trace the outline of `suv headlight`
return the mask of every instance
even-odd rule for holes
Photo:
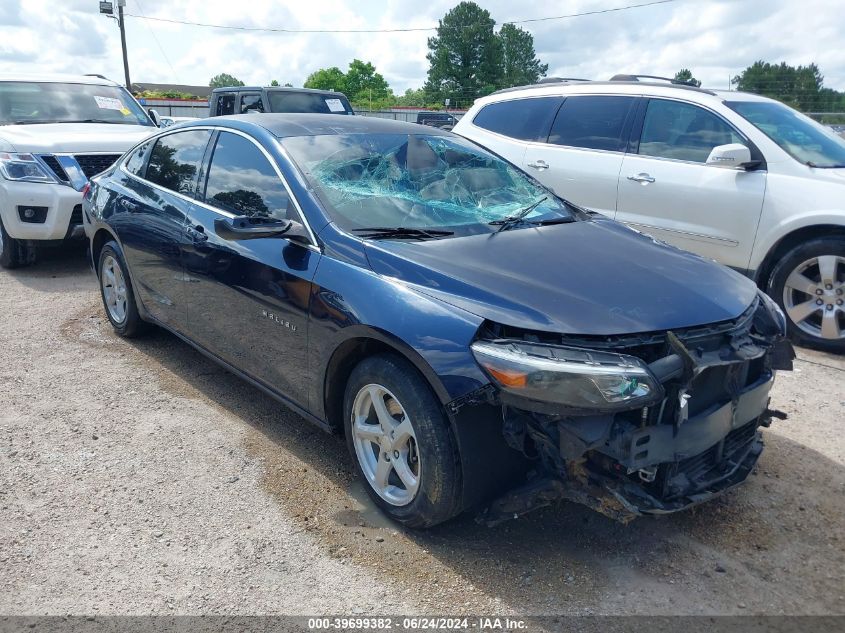
[[[12,153],[0,152],[0,174],[8,180],[35,182],[55,182],[55,179],[46,171],[32,154]]]
[[[505,341],[501,342],[477,341],[470,346],[476,360],[506,393],[525,399],[562,405],[571,409],[601,411],[623,410],[658,402],[665,395],[662,386],[639,358],[615,353],[557,346]]]

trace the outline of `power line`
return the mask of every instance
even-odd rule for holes
[[[302,34],[335,33],[339,34],[360,33],[399,33],[436,31],[438,27],[400,28],[386,29],[292,29],[268,27],[257,27],[239,26],[204,23],[158,17],[130,14],[125,15],[142,19],[183,25],[241,31]],[[564,15],[539,18],[506,21],[502,24],[517,24],[574,18],[622,11],[676,2],[680,0],[653,0],[648,2],[607,9],[589,11]]]
[[[172,76],[175,81],[178,81],[178,77],[174,68],[155,33],[148,23],[146,26],[157,45],[169,67],[170,67]],[[135,3],[144,19],[146,19],[145,11],[144,11],[140,0],[135,0]]]

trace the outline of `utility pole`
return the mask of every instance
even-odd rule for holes
[[[131,82],[129,72],[127,49],[126,40],[124,19],[124,8],[127,0],[116,0],[119,15],[115,17],[113,3],[112,1],[100,1],[99,3],[99,9],[100,13],[117,20],[120,31],[123,61],[125,81],[126,88],[131,92]]]
[[[125,29],[124,8],[126,0],[117,0],[118,10],[118,22],[120,31],[125,79],[126,89],[131,92],[132,91],[129,70]]]

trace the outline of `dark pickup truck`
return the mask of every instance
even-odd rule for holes
[[[279,113],[313,113],[354,115],[354,111],[347,98],[343,93],[301,88],[279,87],[224,87],[214,89],[209,100],[209,117],[251,113],[252,112],[264,113],[268,112]]]

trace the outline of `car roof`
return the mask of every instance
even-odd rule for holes
[[[418,124],[375,117],[312,113],[261,113],[214,117],[184,124],[179,129],[184,129],[198,125],[203,126],[228,125],[232,128],[247,131],[251,128],[260,128],[279,138],[303,136],[355,134],[408,134],[449,135],[449,133]]]
[[[0,73],[0,82],[61,83],[68,83],[119,86],[119,84],[100,75],[87,75],[65,74],[56,73],[50,74],[20,73]]]
[[[293,93],[307,93],[331,96],[337,96],[346,98],[345,94],[337,91],[313,89],[309,88],[301,88],[274,86],[238,86],[234,87],[221,87],[213,89],[212,93],[223,92],[258,91],[295,92]]]
[[[582,94],[634,95],[679,97],[701,103],[731,101],[772,101],[766,97],[738,91],[700,88],[694,86],[655,81],[600,81],[564,80],[559,82],[550,82],[504,89],[476,100],[475,104],[480,105],[517,98],[545,96],[561,96]]]

